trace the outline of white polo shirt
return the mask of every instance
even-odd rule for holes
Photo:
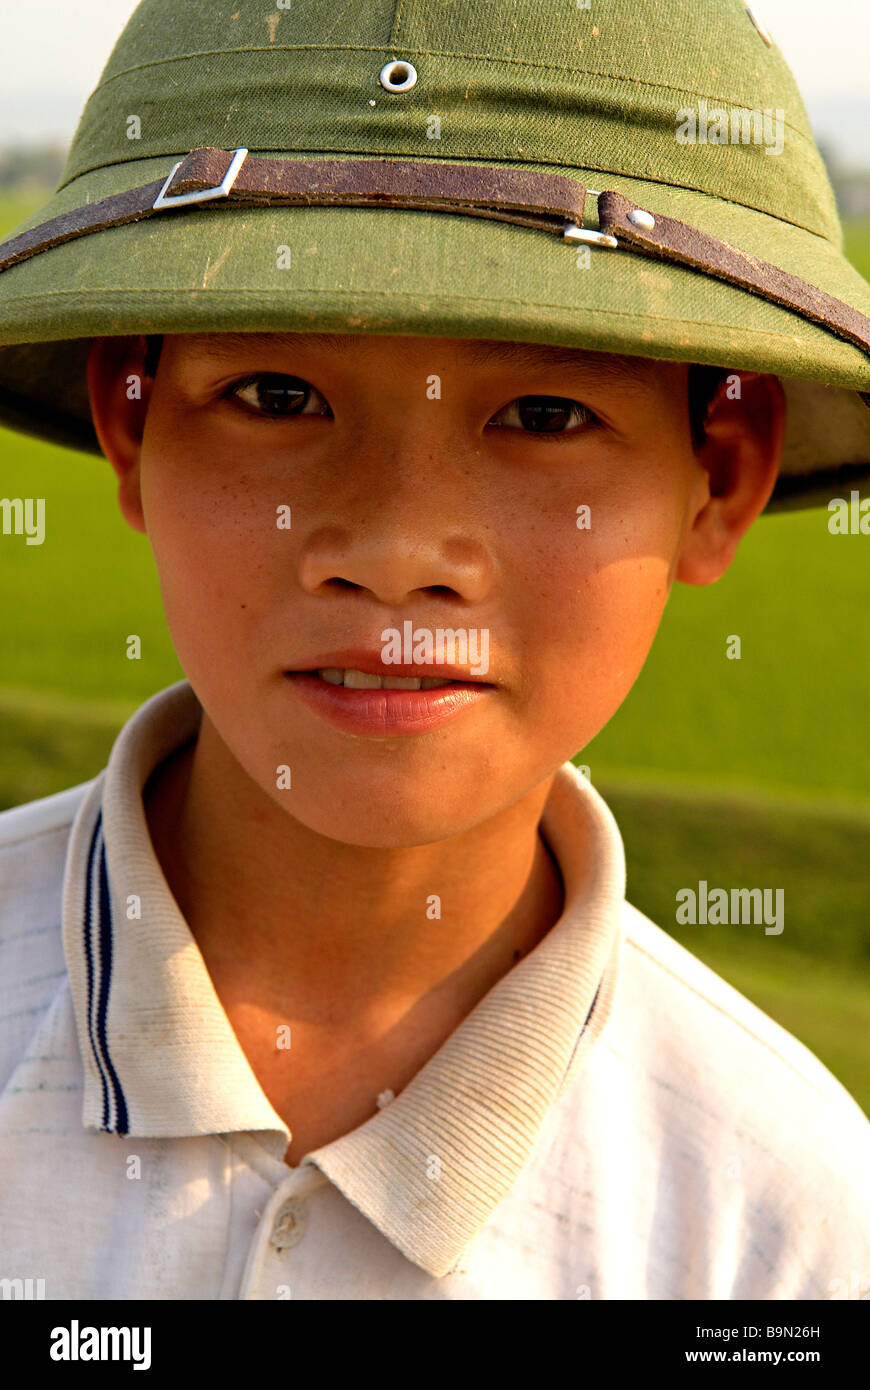
[[[183,681],[148,701],[121,731],[106,768],[93,782],[0,815],[0,1297],[22,1296],[23,1280],[41,1280],[46,1299],[825,1299],[870,1296],[870,1125],[854,1100],[807,1049],[624,901],[624,856],[618,829],[600,795],[568,762],[559,770],[541,824],[566,884],[564,913],[540,944],[497,983],[400,1094],[355,1130],[307,1155],[294,1170],[282,1161],[291,1135],[266,1098],[245,1058],[153,852],[140,794],[154,766],[197,733],[201,707]],[[588,834],[596,869],[582,884],[578,851]]]

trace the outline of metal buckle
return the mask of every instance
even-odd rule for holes
[[[234,152],[234,156],[221,183],[215,187],[166,197],[167,190],[170,186],[174,177],[184,161],[180,160],[174,166],[164,183],[153,205],[153,210],[184,205],[228,195],[248,153],[248,148],[237,148]]]
[[[618,248],[619,244],[615,237],[596,230],[588,229],[566,219],[562,234],[563,239],[567,241],[579,241],[612,248]],[[586,194],[591,196],[600,197],[600,190],[585,189]]]
[[[579,241],[617,249],[619,244],[616,238],[609,234],[605,234],[595,230],[582,228],[567,220],[562,235],[565,241]]]

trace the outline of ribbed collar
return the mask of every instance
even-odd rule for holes
[[[451,1272],[528,1160],[549,1110],[572,1080],[610,1015],[619,968],[625,871],[621,838],[610,811],[587,780],[567,761],[557,772],[540,827],[559,865],[566,891],[563,914],[537,947],[496,984],[399,1095],[357,1129],[305,1156],[410,1259],[434,1275]],[[192,934],[178,908],[153,850],[141,795],[151,772],[173,751],[197,736],[202,710],[189,684],[185,680],[149,699],[120,732],[107,765],[86,794],[72,829],[64,882],[63,935],[85,1076],[83,1125],[140,1137],[176,1137],[251,1131],[280,1160],[292,1136],[264,1094],[237,1040]],[[587,846],[592,870],[586,870],[580,850]]]

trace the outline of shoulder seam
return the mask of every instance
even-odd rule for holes
[[[19,833],[9,838],[4,837],[0,824],[0,853],[7,848],[11,848],[67,828],[71,828],[82,800],[95,779],[91,780],[53,795],[60,797],[71,796],[75,792],[80,792],[79,796],[69,809],[64,809],[62,814],[59,807],[55,818],[51,819],[48,824],[41,824],[29,829],[24,829]],[[20,807],[12,807],[2,814],[13,813],[39,803],[25,803]]]
[[[52,823],[47,826],[32,830],[11,839],[0,839],[0,853],[7,848],[12,848],[30,841],[34,841],[43,836],[54,834],[56,831],[71,827],[75,816]]]
[[[627,943],[684,987],[688,989],[698,998],[702,1000],[739,1028],[772,1055],[779,1059],[783,1063],[818,1095],[828,1102],[842,1101],[842,1097],[832,1097],[826,1090],[820,1090],[813,1080],[795,1066],[791,1060],[780,1052],[767,1041],[756,1033],[741,1020],[730,1013],[708,995],[703,993],[690,982],[673,970],[666,964],[626,933],[625,939]],[[826,1068],[831,1079],[838,1085],[842,1087],[842,1083]],[[810,1054],[819,1066],[824,1068],[824,1063],[811,1052]],[[843,1087],[844,1092],[852,1101],[853,1105],[858,1106],[856,1102]],[[749,999],[745,1000],[754,1008],[759,1008]],[[798,1038],[793,1039],[801,1046],[805,1046]],[[669,937],[668,940],[679,946],[680,944]],[[700,958],[692,957],[698,960],[700,964],[704,965]],[[783,1027],[771,1019],[775,1026]],[[729,985],[728,988],[736,988]],[[726,985],[729,983],[723,980]]]

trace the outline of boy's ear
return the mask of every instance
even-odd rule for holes
[[[144,533],[146,529],[140,491],[139,463],[146,413],[154,379],[145,375],[144,367],[147,344],[145,336],[96,338],[90,349],[87,362],[87,378],[93,423],[102,450],[119,478],[118,498],[122,514],[131,526]]]
[[[777,376],[740,371],[731,374],[720,384],[707,410],[704,440],[696,455],[703,471],[699,476],[699,486],[692,503],[674,577],[685,583],[702,585],[714,582],[725,573],[733,560],[740,539],[763,510],[774,489],[779,469],[786,425],[786,398]]]

